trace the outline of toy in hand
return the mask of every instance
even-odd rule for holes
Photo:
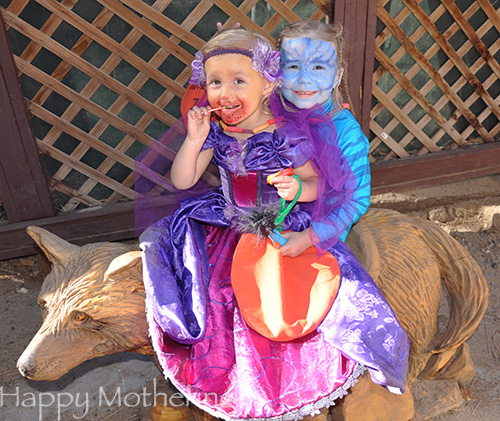
[[[273,185],[273,179],[279,176],[292,176],[294,173],[292,168],[290,167],[291,168],[286,168],[279,171],[268,176],[267,177],[266,179],[268,184]]]
[[[281,199],[280,206],[277,217],[275,221],[276,228],[273,229],[269,236],[272,240],[280,244],[280,246],[284,245],[288,241],[279,231],[282,227],[282,225],[284,218],[295,204],[300,196],[302,190],[302,186],[299,178],[295,176],[292,167],[281,170],[268,176],[267,177],[267,183],[273,185],[273,179],[279,176],[292,176],[296,178],[299,182],[299,189],[294,200],[290,204],[286,209],[284,199]]]
[[[273,184],[273,178],[284,175],[296,178],[299,184],[299,188],[293,201],[287,205],[286,200],[280,197],[279,210],[274,203],[274,212],[263,207],[246,216],[247,221],[246,226],[251,229],[242,234],[234,254],[231,275],[232,287],[242,315],[249,326],[262,335],[274,341],[287,341],[296,339],[306,335],[316,329],[330,309],[338,291],[340,279],[340,269],[337,261],[333,255],[325,252],[319,259],[315,247],[311,247],[297,257],[284,257],[279,248],[288,241],[280,234],[284,220],[300,197],[302,190],[302,184],[298,176],[294,175],[291,167],[270,175],[267,179],[269,184]],[[270,217],[274,213],[276,218]]]
[[[254,234],[260,239],[267,237],[280,244],[280,246],[285,244],[287,240],[280,232],[282,229],[284,220],[298,200],[302,192],[302,184],[298,176],[294,175],[293,169],[290,167],[272,174],[267,177],[267,182],[272,185],[275,177],[284,175],[293,177],[297,179],[299,186],[298,192],[293,200],[287,205],[285,199],[280,198],[279,206],[276,210],[276,204],[272,203],[254,208],[240,209],[238,213],[232,216],[232,224],[242,233]]]

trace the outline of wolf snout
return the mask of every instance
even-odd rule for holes
[[[36,368],[34,364],[31,360],[26,360],[21,357],[17,363],[17,367],[22,376],[28,378],[32,377],[35,373],[36,372]]]

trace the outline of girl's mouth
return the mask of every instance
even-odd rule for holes
[[[245,104],[236,104],[225,106],[225,108],[217,112],[219,116],[225,123],[230,124],[237,124],[246,114],[245,108]]]
[[[302,98],[308,98],[312,97],[317,94],[318,91],[309,91],[301,90],[299,91],[293,91],[296,96]]]
[[[230,105],[224,106],[222,111],[224,111],[231,112],[236,110],[242,107],[241,106],[240,104],[237,105]]]
[[[211,112],[215,111],[228,110],[233,110],[241,107],[241,105],[225,105],[227,106],[222,106],[211,109],[210,110]]]

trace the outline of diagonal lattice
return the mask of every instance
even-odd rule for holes
[[[287,23],[303,18],[323,19],[324,15],[314,1],[308,0],[120,0],[0,0],[0,10],[8,27],[8,33],[23,89],[32,117],[32,124],[38,146],[43,156],[43,164],[49,176],[55,207],[63,211],[133,199],[134,158],[179,117],[180,103],[190,76],[189,66],[194,54],[216,31],[215,22],[222,22],[225,27],[232,27],[237,20],[248,29],[261,32],[272,40]],[[216,184],[216,178],[208,172],[204,177]]]
[[[375,68],[373,84],[373,103],[370,128],[371,134],[370,152],[372,161],[430,153],[478,142],[490,142],[498,139],[500,130],[500,2],[485,0],[474,1],[428,0],[379,0],[378,5],[378,29],[375,44]]]
[[[59,0],[0,0],[0,10],[9,28],[8,32],[26,99],[29,106],[34,131],[50,181],[55,205],[60,210],[67,211],[82,207],[95,206],[133,198],[133,159],[173,122],[179,117],[180,101],[190,75],[189,64],[194,54],[215,31],[215,22],[219,21],[229,28],[238,20],[248,29],[259,31],[273,40],[285,24],[300,18],[322,19],[325,15],[318,8],[319,0]],[[370,155],[371,162],[436,152],[473,143],[498,140],[500,129],[500,2],[493,0],[390,0],[380,0],[378,4],[378,26],[375,48]],[[216,183],[215,177],[208,173],[206,177]]]

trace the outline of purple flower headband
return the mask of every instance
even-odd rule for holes
[[[232,53],[245,55],[252,58],[252,62],[251,67],[270,82],[273,82],[282,77],[280,66],[280,52],[273,49],[257,38],[254,46],[249,50],[237,48],[224,48],[212,50],[204,56],[202,52],[198,51],[195,55],[195,59],[191,62],[192,76],[189,83],[193,85],[202,86],[206,85],[205,64],[206,60],[215,55],[228,54]]]

